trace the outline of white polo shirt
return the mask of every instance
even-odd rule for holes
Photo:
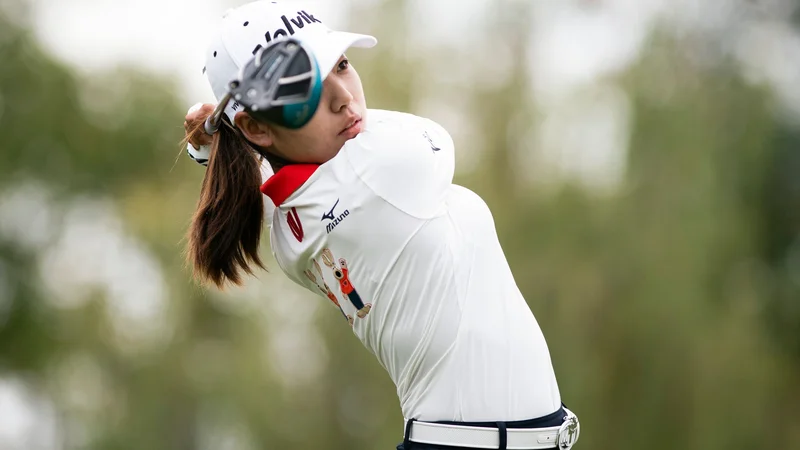
[[[531,419],[550,414],[562,405],[547,345],[538,324],[517,287],[498,240],[491,212],[481,198],[466,188],[454,184],[454,147],[450,135],[435,122],[409,114],[369,109],[362,134],[347,142],[335,158],[322,165],[293,165],[282,168],[261,187],[277,206],[272,219],[271,246],[279,266],[292,280],[330,302],[332,314],[343,315],[342,326],[351,326],[356,335],[375,356],[395,382],[404,418],[428,421],[504,421]]]

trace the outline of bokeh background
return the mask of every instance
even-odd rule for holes
[[[489,203],[514,274],[548,339],[564,400],[582,419],[581,450],[800,449],[800,3],[788,0],[330,0],[308,2],[328,25],[376,35],[380,47],[348,54],[362,76],[370,107],[406,111],[433,118],[451,131],[457,146],[457,182],[477,191]],[[181,153],[182,119],[190,104],[214,100],[201,74],[206,31],[224,10],[245,0],[3,0],[0,4],[0,450],[72,449],[227,450],[282,449],[391,449],[402,439],[402,419],[393,384],[328,304],[288,282],[263,248],[270,269],[243,287],[217,292],[195,286],[183,261],[184,237],[205,171]]]

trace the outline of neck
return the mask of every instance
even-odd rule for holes
[[[277,173],[281,169],[286,166],[292,165],[297,163],[286,159],[279,156],[275,154],[267,149],[260,147],[250,142],[245,139],[255,153],[259,155],[261,158],[266,159],[272,168],[273,173]]]
[[[262,153],[270,164],[274,172],[277,173],[281,169],[286,166],[291,165],[296,163],[283,158],[272,153],[268,151]]]

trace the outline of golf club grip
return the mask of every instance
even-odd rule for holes
[[[207,118],[204,125],[204,130],[206,134],[210,135],[214,135],[218,130],[218,125],[212,123],[212,119],[213,115]]]
[[[223,98],[212,113],[213,114],[209,115],[204,124],[204,129],[207,135],[213,135],[219,130],[223,115],[228,103],[232,97],[231,93],[227,93]]]

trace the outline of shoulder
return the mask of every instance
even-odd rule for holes
[[[368,121],[376,123],[383,123],[392,122],[396,123],[401,122],[413,122],[421,120],[421,117],[413,114],[397,111],[378,109],[368,109]]]
[[[436,128],[436,132],[442,132],[446,133],[446,129],[433,120],[428,118],[404,112],[376,109],[369,109],[367,115],[367,131],[371,128],[380,130],[393,129],[428,127]]]
[[[443,193],[447,190],[452,182],[454,171],[453,142],[445,129],[431,120],[412,114],[371,109],[367,118],[367,125],[361,134],[345,144],[342,154],[350,169],[373,193],[395,207],[415,217],[429,217],[438,207]]]
[[[384,147],[395,148],[399,146],[407,147],[410,141],[413,145],[420,145],[425,152],[431,148],[446,149],[446,153],[454,151],[454,143],[451,135],[441,124],[429,118],[402,112],[382,110],[369,110],[365,137],[382,143]],[[374,145],[375,141],[369,144]]]
[[[345,144],[343,150],[359,152],[366,151],[377,154],[402,150],[405,157],[409,156],[407,152],[416,149],[426,152],[430,151],[433,139],[436,143],[452,147],[453,143],[452,138],[445,128],[433,120],[423,117],[408,113],[384,110],[371,109],[368,111],[365,129],[359,136]]]

